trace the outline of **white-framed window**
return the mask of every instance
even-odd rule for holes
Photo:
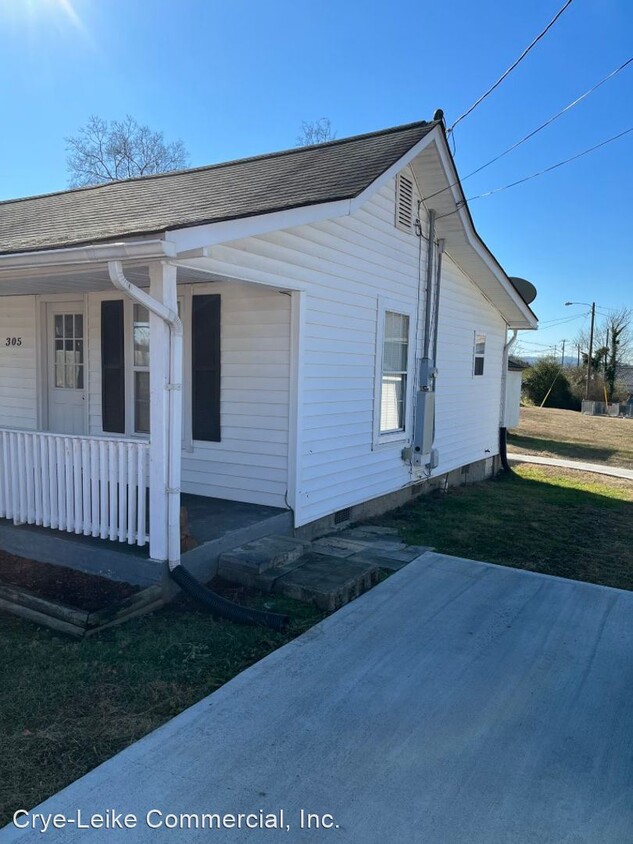
[[[474,335],[473,376],[480,376],[484,374],[485,353],[486,343],[486,334],[475,332]]]
[[[150,359],[150,339],[149,310],[143,306],[134,302],[133,306],[132,329],[132,376],[134,433],[145,434],[150,434],[150,377],[149,373]]]
[[[409,436],[412,375],[414,356],[413,331],[414,327],[414,314],[408,307],[395,302],[379,299],[378,308],[374,421],[374,445],[405,440]]]
[[[131,381],[133,417],[132,430],[134,434],[150,434],[150,332],[149,313],[148,309],[137,303],[132,303],[132,346],[131,353],[132,375]],[[181,295],[177,300],[178,313],[182,319],[183,304]],[[183,403],[183,416],[184,418],[184,401]],[[183,431],[185,430],[183,418]]]

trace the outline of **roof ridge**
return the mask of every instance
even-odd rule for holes
[[[207,171],[244,163],[295,154],[314,149],[334,146],[420,127],[429,126],[440,121],[416,121],[410,123],[379,130],[315,144],[298,146],[282,150],[236,159],[190,168],[185,168],[154,174],[139,176],[92,185],[81,186],[52,192],[0,200],[0,206],[33,200],[82,192],[103,190],[114,185],[168,178],[173,176]]]

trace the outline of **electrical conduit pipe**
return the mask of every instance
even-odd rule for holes
[[[289,618],[285,615],[245,608],[223,598],[207,588],[182,566],[180,556],[180,461],[181,435],[181,408],[175,400],[174,392],[182,389],[183,330],[179,315],[125,278],[121,261],[108,261],[108,270],[111,281],[115,287],[164,321],[168,327],[170,339],[169,357],[168,412],[167,485],[168,499],[168,568],[170,576],[182,589],[209,610],[215,616],[246,624],[267,626],[282,631],[289,623]]]

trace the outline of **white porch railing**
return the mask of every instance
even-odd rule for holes
[[[14,520],[15,524],[27,523],[75,533],[143,546],[148,540],[147,513],[148,461],[149,445],[147,441],[115,439],[9,430],[0,430],[0,517]]]

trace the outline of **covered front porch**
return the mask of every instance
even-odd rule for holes
[[[160,582],[164,575],[164,569],[149,557],[149,541],[142,545],[103,541],[100,537],[87,533],[48,528],[26,522],[17,524],[6,518],[0,518],[0,550],[17,556],[68,567],[87,573],[144,587]],[[191,572],[205,582],[216,574],[219,554],[243,544],[271,534],[290,535],[293,527],[291,511],[279,508],[193,495],[183,493],[181,497],[181,504],[186,517],[186,531],[189,542],[183,544],[181,561]]]
[[[199,548],[283,513],[286,529],[291,527],[288,494],[290,490],[291,296],[286,292],[217,275],[175,253],[172,243],[147,240],[0,257],[0,319],[4,352],[0,365],[0,488],[1,547],[6,547],[8,521],[25,539],[11,540],[13,553],[60,531],[71,544],[64,551],[74,560],[94,558],[104,570],[103,549],[117,562],[114,574],[119,578],[121,558],[145,563],[180,560],[182,490],[192,533]],[[257,324],[258,308],[262,324],[272,330],[264,333]]]

